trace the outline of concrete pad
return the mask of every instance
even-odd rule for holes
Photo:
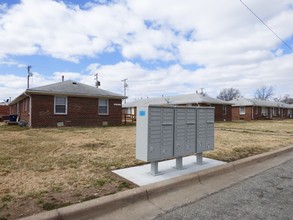
[[[220,161],[207,158],[203,158],[203,164],[201,165],[196,164],[196,155],[191,155],[193,156],[188,156],[183,158],[183,169],[179,170],[175,168],[176,166],[176,159],[168,160],[159,162],[159,173],[155,176],[151,174],[151,165],[149,164],[133,167],[122,169],[112,171],[122,177],[140,186],[144,186],[149,184],[156,183],[161,181],[188,174],[203,170],[209,168],[225,164],[225,162]]]

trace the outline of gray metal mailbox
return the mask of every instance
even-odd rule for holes
[[[197,140],[196,149],[195,153],[200,153],[206,151],[215,149],[214,148],[214,109],[206,108],[207,109],[199,108],[197,111],[197,119],[198,117],[197,126]]]
[[[174,137],[173,133],[174,129],[174,108],[147,107],[138,108],[137,115],[137,122],[136,145],[136,158],[148,162],[155,161],[172,158],[173,156],[173,147]]]
[[[152,174],[157,174],[158,170],[158,161],[159,161],[176,157],[176,169],[182,169],[182,157],[196,153],[197,155],[197,163],[202,164],[202,151],[212,150],[214,147],[214,108],[208,107],[176,107],[148,106],[146,107],[137,107],[137,114],[136,137],[136,158],[148,162],[152,162],[151,170]]]
[[[196,139],[196,119],[197,117],[195,108],[176,108],[175,111],[175,124],[174,129],[175,127],[174,136],[174,157],[186,156],[195,153]]]

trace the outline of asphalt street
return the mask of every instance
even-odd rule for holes
[[[155,218],[157,220],[184,219],[182,220],[193,219],[223,219],[227,220],[232,219],[260,219],[293,220],[293,159],[291,159],[286,162],[278,166],[272,168],[255,176],[240,182],[234,185],[204,198],[176,208],[160,215]]]

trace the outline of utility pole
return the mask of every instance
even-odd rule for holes
[[[28,67],[27,65],[27,73],[28,71],[27,80],[27,89],[29,89],[29,78],[33,76],[33,73],[30,71],[32,67],[30,64]]]
[[[129,79],[125,78],[127,79],[120,80],[124,82],[124,96],[126,96],[126,90],[128,86],[129,85],[125,82]],[[124,103],[126,103],[126,97],[124,100]]]
[[[96,84],[96,88],[97,88],[101,85],[100,82],[99,80],[98,82],[98,73],[96,73],[95,76]]]

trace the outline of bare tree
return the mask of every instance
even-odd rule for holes
[[[276,97],[275,96],[274,101],[279,102],[281,102],[289,104],[292,102],[292,97],[291,99],[289,94],[284,95],[282,98],[282,96],[278,97]]]
[[[262,87],[257,89],[255,92],[255,99],[263,100],[267,100],[272,97],[274,93],[273,92],[273,88],[272,86],[266,87],[268,86],[262,86]]]
[[[286,96],[285,94],[281,100],[281,102],[283,102],[289,104],[290,104],[291,100],[292,102],[292,97],[291,99],[289,94],[286,94]]]
[[[204,92],[204,88],[201,88],[201,91],[199,93],[196,89],[196,93],[198,93],[204,96],[207,96],[209,94],[206,92]]]
[[[272,99],[276,102],[282,102],[282,97],[281,96],[279,97],[275,97]]]
[[[217,97],[217,98],[222,100],[229,101],[234,99],[240,96],[240,91],[238,89],[232,88],[226,88],[222,90]]]

